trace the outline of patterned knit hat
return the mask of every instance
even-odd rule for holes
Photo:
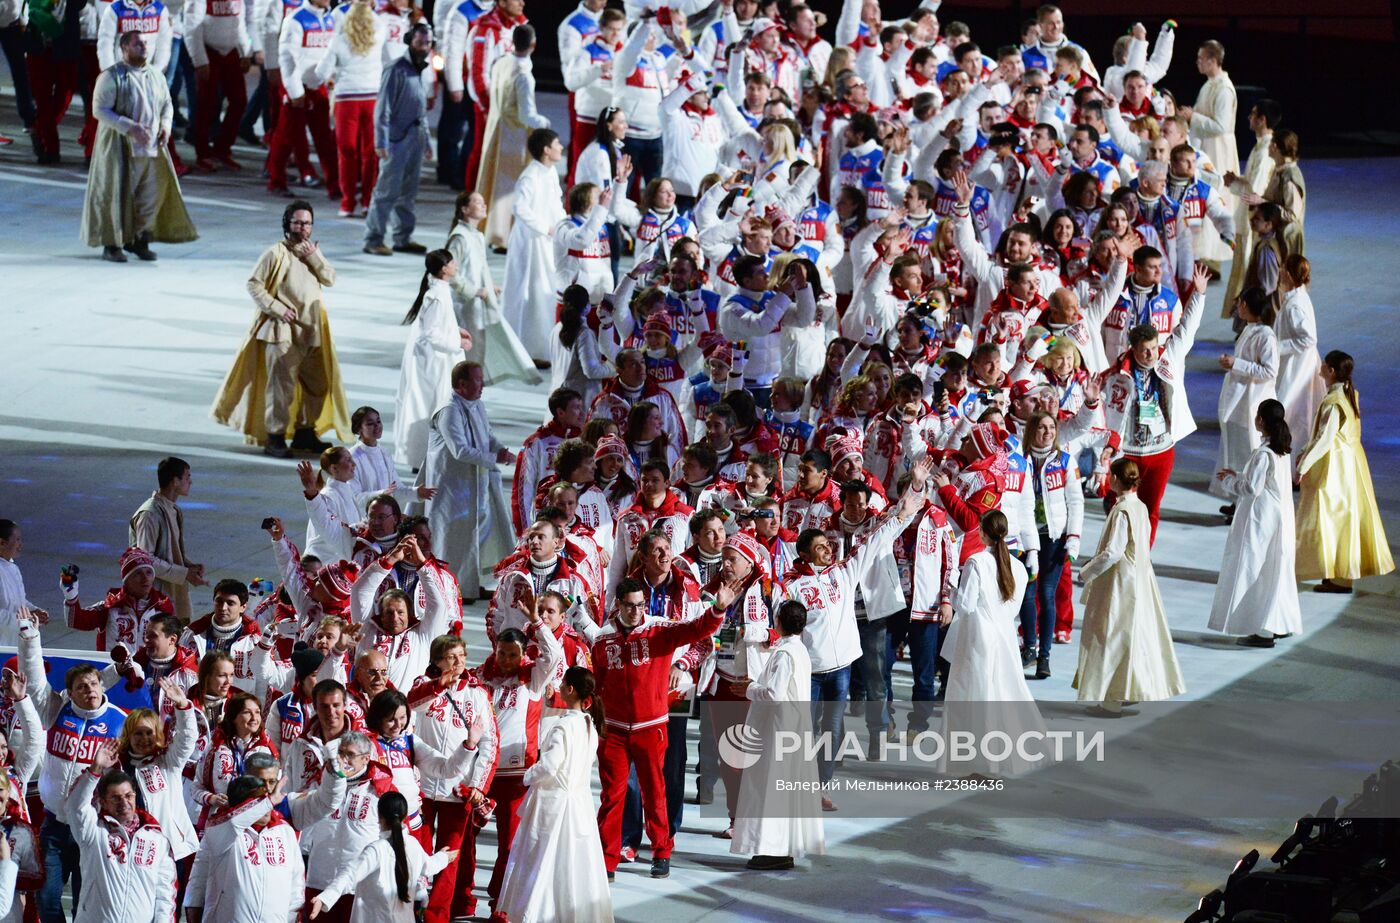
[[[154,559],[149,553],[139,548],[133,546],[127,548],[119,558],[119,563],[121,578],[123,582],[134,573],[142,569],[150,569],[154,574]]]
[[[625,442],[619,437],[615,435],[608,435],[600,439],[595,450],[594,457],[595,462],[610,456],[614,456],[626,459],[628,455],[628,449]]]
[[[338,605],[345,606],[349,604],[352,588],[359,572],[358,566],[352,562],[342,561],[337,564],[323,567],[318,576],[317,581],[322,590]]]
[[[838,465],[846,458],[853,455],[863,459],[863,442],[859,434],[849,433],[835,440],[831,445],[830,454],[833,466]]]
[[[726,540],[723,548],[732,549],[751,562],[761,575],[768,576],[771,569],[771,557],[768,551],[757,539],[753,534],[742,531],[731,534]]]

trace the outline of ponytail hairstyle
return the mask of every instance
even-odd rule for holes
[[[596,694],[596,678],[590,669],[580,666],[574,666],[566,670],[562,683],[574,690],[593,723],[597,735],[601,738],[606,736],[604,708],[601,697]]]
[[[1332,371],[1336,382],[1344,384],[1344,390],[1354,415],[1359,419],[1360,415],[1355,388],[1352,380],[1354,369],[1354,358],[1341,350],[1332,350],[1324,357],[1323,361]]]
[[[1270,450],[1276,455],[1285,456],[1291,454],[1292,444],[1291,433],[1285,418],[1285,408],[1277,399],[1267,399],[1258,405],[1257,414],[1263,425],[1262,430],[1265,442]]]
[[[573,349],[579,335],[584,325],[585,317],[590,305],[588,290],[582,285],[572,284],[563,291],[561,298],[563,307],[560,316],[560,326],[559,341],[566,349]]]
[[[608,105],[600,113],[596,122],[595,140],[602,148],[607,156],[609,164],[609,177],[617,176],[617,151],[610,127],[611,121],[621,111],[617,106]]]
[[[402,325],[410,325],[418,318],[425,297],[431,281],[438,278],[447,265],[453,261],[454,257],[448,249],[437,249],[427,253],[425,259],[425,271],[420,284],[420,289],[414,303],[402,321]]]
[[[343,454],[348,454],[349,450],[340,446],[332,446],[322,451],[319,457],[319,466],[320,470],[317,475],[317,484],[318,490],[324,488],[326,484],[325,475],[329,473],[332,466],[340,462]]]
[[[1011,557],[1005,541],[1009,528],[1008,519],[1000,510],[992,510],[985,514],[981,521],[981,530],[987,542],[987,547],[996,561],[998,591],[1003,602],[1010,601],[1015,593],[1014,573],[1011,567]]]
[[[395,857],[394,868],[394,877],[399,901],[406,904],[410,903],[411,899],[409,891],[409,871],[404,840],[404,824],[408,811],[407,799],[398,791],[390,791],[380,796],[378,803],[378,816],[382,827],[386,827],[390,835],[389,840]]]

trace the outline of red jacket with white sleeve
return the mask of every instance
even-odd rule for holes
[[[532,627],[528,633],[540,655],[532,660],[523,660],[520,668],[512,673],[502,673],[497,666],[494,654],[474,672],[476,679],[489,689],[496,716],[498,751],[496,774],[519,777],[537,760],[539,751],[539,724],[543,709],[543,698],[555,674],[558,660],[563,656],[563,648],[553,632],[546,630],[537,631]]]
[[[549,570],[535,570],[529,553],[525,552],[516,560],[511,560],[506,569],[497,568],[498,585],[488,606],[486,617],[486,627],[488,638],[493,641],[500,632],[508,628],[526,629],[528,621],[516,606],[528,593],[536,597],[546,591],[559,592],[568,599],[584,598],[587,594],[585,583],[565,554],[559,554]]]
[[[929,505],[918,524],[916,541],[914,549],[913,580],[910,621],[931,622],[939,620],[939,606],[951,603],[955,580],[958,574],[958,539],[945,512],[937,506]]]
[[[504,54],[508,53],[513,31],[517,26],[527,24],[527,19],[522,15],[515,18],[508,17],[498,5],[476,20],[469,29],[466,53],[467,57],[467,68],[470,78],[468,88],[472,100],[480,107],[488,108],[490,95],[490,71],[496,60]]]
[[[390,633],[384,629],[377,611],[377,592],[380,584],[390,570],[386,559],[382,558],[365,569],[356,580],[351,593],[352,619],[355,624],[363,625],[364,629],[358,648],[359,654],[376,649],[387,658],[391,686],[400,689],[409,689],[417,678],[423,675],[428,667],[431,641],[448,630],[452,608],[444,597],[442,583],[434,579],[420,579],[417,586],[423,591],[424,605],[411,611],[408,628],[396,633]]]
[[[156,614],[174,614],[173,603],[167,595],[153,588],[143,599],[133,599],[124,586],[109,589],[103,601],[93,607],[82,607],[78,594],[79,584],[76,580],[64,589],[66,622],[69,628],[81,631],[96,631],[96,651],[107,651],[118,644],[124,644],[131,650],[141,645],[147,621]]]

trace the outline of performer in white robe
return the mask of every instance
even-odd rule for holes
[[[1262,401],[1274,398],[1279,364],[1279,345],[1272,327],[1272,308],[1267,298],[1258,299],[1253,305],[1244,296],[1238,303],[1239,316],[1247,323],[1236,342],[1233,356],[1221,356],[1219,362],[1226,371],[1218,402],[1218,415],[1221,431],[1216,470],[1243,470],[1250,455],[1259,444],[1259,433],[1255,426],[1256,411]],[[1211,493],[1225,497],[1230,496],[1222,481],[1216,480],[1210,484]]]
[[[514,923],[612,923],[613,911],[591,791],[598,741],[595,723],[601,723],[601,703],[596,700],[593,673],[577,665],[566,670],[559,691],[567,707],[556,718],[552,716],[536,762],[524,773],[523,782],[529,788],[519,812],[519,823],[509,857],[496,910]]]
[[[1261,403],[1255,423],[1267,443],[1256,448],[1242,471],[1219,471],[1216,478],[1239,502],[1225,548],[1209,622],[1211,630],[1242,636],[1237,643],[1245,646],[1272,647],[1274,637],[1300,633],[1302,629],[1295,569],[1295,519],[1291,485],[1291,462],[1284,406],[1275,399]]]
[[[488,263],[485,237],[477,226],[488,216],[485,199],[479,192],[458,195],[455,218],[446,245],[458,264],[458,271],[451,283],[458,325],[472,334],[472,342],[467,351],[467,360],[482,363],[487,387],[514,379],[532,385],[542,381],[530,357],[514,332],[503,320],[497,289]]]
[[[946,631],[941,656],[949,661],[942,732],[944,740],[951,740],[954,733],[970,731],[980,739],[989,732],[1002,731],[1015,740],[1020,733],[1046,730],[1025,680],[1017,634],[1018,618],[1028,580],[1026,568],[1006,550],[1008,519],[999,509],[984,515],[980,529],[983,548],[965,561],[953,599],[954,616]],[[1005,761],[982,759],[952,761],[945,752],[939,770],[957,776],[976,774],[1005,776],[1029,771],[1037,766],[1014,753]],[[1000,592],[998,550],[1005,555],[1013,585],[1009,596]]]
[[[1199,93],[1194,107],[1183,107],[1179,113],[1190,121],[1192,139],[1213,164],[1216,174],[1235,173],[1240,169],[1235,135],[1237,110],[1237,94],[1228,74],[1223,68],[1225,50],[1217,41],[1204,42],[1197,53],[1197,70],[1207,78]],[[1221,239],[1213,224],[1207,221],[1203,223],[1196,255],[1199,260],[1222,262],[1231,258],[1233,252]],[[1229,209],[1235,204],[1229,190],[1221,190],[1222,203]]]
[[[454,366],[465,359],[464,348],[471,343],[471,335],[457,324],[450,284],[460,268],[448,250],[431,251],[426,258],[427,269],[418,298],[405,319],[410,327],[401,362],[394,423],[395,461],[416,470],[423,466],[427,451],[429,424],[434,413],[448,398],[451,392],[451,374]]]
[[[1233,195],[1234,203],[1236,236],[1232,265],[1222,310],[1222,316],[1229,316],[1235,300],[1243,289],[1247,269],[1251,263],[1254,235],[1249,223],[1250,207],[1243,197],[1246,192],[1262,196],[1272,178],[1275,163],[1269,153],[1273,134],[1273,125],[1269,122],[1277,122],[1281,115],[1281,110],[1276,103],[1264,99],[1249,112],[1249,125],[1254,132],[1256,140],[1242,173],[1237,175],[1226,172],[1222,174],[1225,188]]]
[[[1136,494],[1141,472],[1133,458],[1121,457],[1111,465],[1110,486],[1118,499],[1106,519],[1097,551],[1081,568],[1084,611],[1078,669],[1072,684],[1080,701],[1101,701],[1103,706],[1092,713],[1105,717],[1120,715],[1123,701],[1158,701],[1186,692],[1174,651],[1170,630],[1150,557],[1150,525],[1147,508]]]
[[[463,600],[470,602],[482,597],[482,579],[515,546],[507,493],[503,488],[499,464],[513,465],[516,457],[493,436],[481,396],[484,385],[482,368],[475,363],[461,362],[452,370],[452,397],[434,416],[430,426],[427,460],[420,474],[421,482],[438,488],[426,512],[440,556],[453,564]]]
[[[539,367],[550,360],[549,335],[554,323],[557,303],[554,255],[552,236],[556,227],[566,217],[557,165],[562,158],[564,149],[557,135],[547,128],[531,132],[529,147],[533,159],[516,182],[514,209],[515,221],[511,228],[501,300],[504,319],[519,337],[530,357]]]
[[[825,854],[825,844],[816,762],[790,754],[779,763],[766,754],[743,773],[730,851],[735,854],[753,856],[747,867],[759,870],[791,869],[796,856]],[[802,637],[807,623],[807,609],[794,599],[780,604],[776,619],[782,636],[768,648],[768,658],[759,677],[746,688],[746,696],[752,704],[747,721],[766,745],[775,741],[777,731],[805,732],[811,729],[811,659]],[[778,788],[777,781],[797,784]]]
[[[512,39],[513,53],[501,54],[491,67],[489,75],[490,97],[489,113],[481,146],[482,156],[474,187],[486,198],[490,213],[485,230],[487,241],[494,247],[506,245],[512,226],[514,197],[519,194],[518,180],[528,166],[526,155],[528,137],[536,130],[549,128],[551,122],[536,109],[535,83],[531,55],[535,47],[533,27],[516,26]]]
[[[348,894],[354,894],[349,923],[415,923],[414,902],[420,894],[420,879],[432,879],[457,857],[458,850],[441,850],[428,856],[416,837],[407,834],[404,825],[407,805],[403,795],[391,790],[377,799],[381,832],[378,838],[366,845],[349,865],[342,868],[331,882],[313,898],[310,918],[318,918]],[[396,874],[397,850],[401,850],[407,871],[405,889],[408,901],[401,900]]]
[[[1304,256],[1291,254],[1285,258],[1280,277],[1280,289],[1283,293],[1282,304],[1274,326],[1279,348],[1279,367],[1276,385],[1277,399],[1284,405],[1293,447],[1292,454],[1295,464],[1304,446],[1310,441],[1317,412],[1326,393],[1326,387],[1319,375],[1321,361],[1317,346],[1318,341],[1315,312],[1308,288],[1310,281],[1310,265]]]

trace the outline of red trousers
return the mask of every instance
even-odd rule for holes
[[[720,759],[718,768],[724,784],[727,809],[731,824],[735,816],[742,775],[741,771]],[[730,728],[743,723],[747,710],[730,705],[712,712],[710,728],[717,743]],[[718,686],[712,698],[716,702],[747,703],[748,699],[742,688],[721,677],[717,677]]]
[[[574,184],[574,171],[580,157],[596,139],[596,120],[589,121],[581,120],[575,117],[572,122],[569,149],[569,161],[567,182],[570,187]]]
[[[293,106],[283,93],[283,104],[269,149],[268,164],[270,189],[286,188],[288,184],[286,166],[298,137],[303,145],[308,127],[324,174],[326,188],[330,197],[334,199],[340,198],[335,138],[330,126],[330,110],[326,87],[305,90],[301,106]]]
[[[79,61],[75,59],[59,59],[52,50],[29,53],[25,57],[36,109],[33,133],[38,149],[45,154],[59,154],[58,127],[71,102],[79,83]]]
[[[1140,472],[1137,494],[1148,510],[1151,529],[1151,542],[1155,544],[1155,537],[1158,525],[1160,508],[1164,494],[1174,463],[1174,447],[1152,455],[1130,456],[1136,463]],[[1110,492],[1109,497],[1113,501],[1114,495]]]
[[[472,140],[472,149],[468,157],[464,178],[464,189],[469,192],[475,190],[478,184],[478,174],[480,166],[482,148],[486,140],[485,134],[489,112],[487,106],[480,103],[473,102],[474,110],[474,132]]]
[[[518,813],[527,791],[522,776],[496,774],[493,779],[488,794],[496,803],[494,815],[498,838],[497,855],[487,890],[493,910],[500,894],[510,850],[518,825]]]
[[[331,908],[323,908],[321,914],[315,918],[317,923],[349,923],[354,903],[353,893],[344,896]],[[321,893],[321,889],[307,888],[305,892],[305,905],[301,914],[301,920],[310,921],[311,900]]]
[[[91,157],[97,129],[93,101],[96,80],[101,72],[95,41],[83,41],[80,46],[79,76],[78,89],[84,105],[84,122],[78,139],[83,148],[85,157]]]
[[[1072,567],[1067,561],[1065,566],[1061,571],[1061,577],[1056,589],[1055,601],[1056,609],[1056,623],[1054,628],[1056,632],[1071,632],[1074,618],[1073,601],[1073,586]]]
[[[429,854],[446,849],[461,849],[459,857],[451,863],[433,880],[425,916],[426,923],[446,923],[455,918],[474,916],[476,902],[472,893],[475,873],[475,828],[468,823],[466,804],[459,802],[442,802],[425,799],[421,805],[425,829],[434,828],[434,843],[424,847]]]
[[[375,99],[350,99],[336,102],[334,108],[335,128],[342,210],[354,211],[357,199],[362,207],[368,208],[378,173],[378,160],[374,148],[374,119]]]
[[[241,60],[237,48],[223,54],[207,48],[209,72],[207,77],[198,80],[196,115],[194,131],[197,156],[201,159],[230,156],[247,103],[245,78]],[[220,123],[216,140],[211,145],[210,138],[212,125],[217,116],[218,98],[220,92],[227,104],[227,109]]]
[[[644,823],[653,858],[670,858],[673,844],[670,832],[663,768],[668,739],[667,723],[633,732],[620,731],[610,726],[599,744],[599,771],[602,791],[598,823],[607,872],[615,871],[620,861],[622,822],[630,768],[635,766],[644,809]]]

